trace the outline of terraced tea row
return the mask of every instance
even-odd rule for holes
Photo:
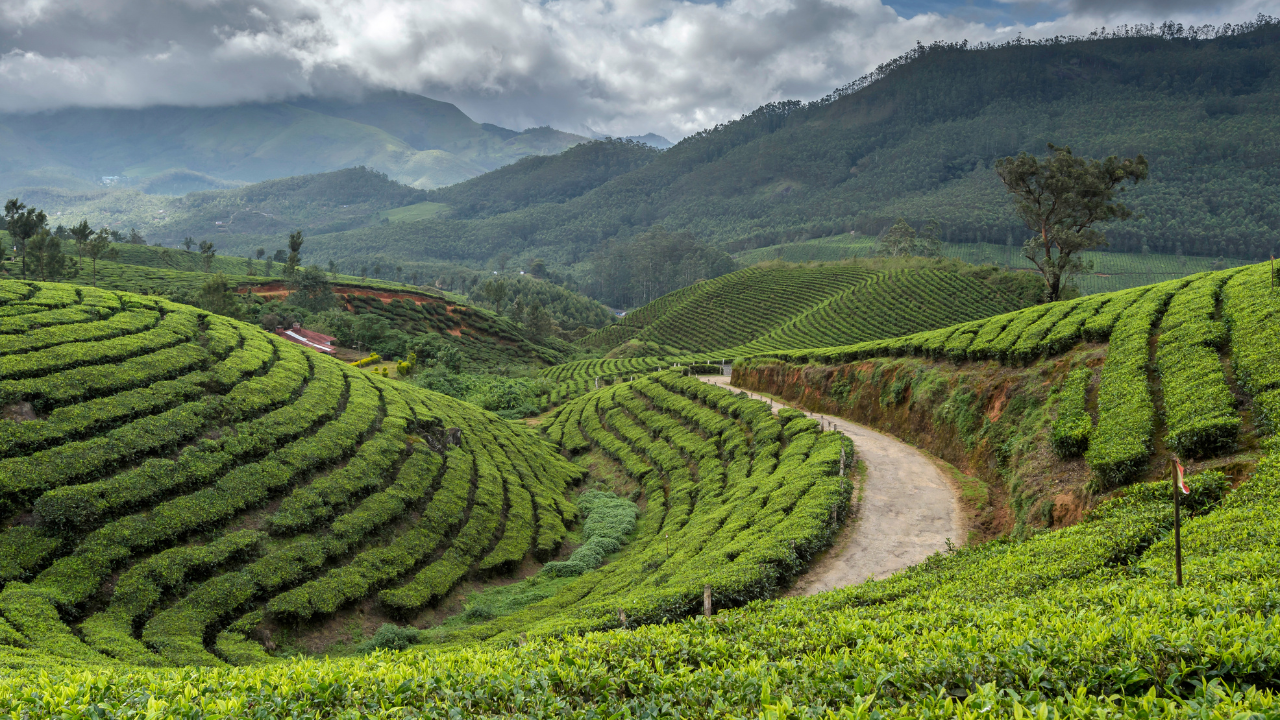
[[[246,639],[260,624],[314,622],[355,601],[375,600],[390,613],[412,614],[450,590],[464,575],[508,572],[530,554],[545,559],[555,553],[577,511],[564,492],[582,474],[532,434],[464,403],[374,376],[241,323],[155,298],[66,286],[0,281],[0,317],[22,331],[0,335],[13,346],[0,357],[0,400],[9,419],[0,420],[0,584],[0,662],[15,666],[126,662],[139,665],[240,663],[267,659],[259,645]],[[447,447],[442,427],[460,428],[460,446]]]
[[[669,371],[593,391],[561,407],[547,425],[546,435],[569,455],[597,449],[612,458],[643,488],[645,502],[633,541],[621,556],[528,611],[479,627],[471,637],[553,634],[619,627],[619,623],[667,622],[700,609],[704,591],[709,586],[717,608],[770,597],[830,543],[847,510],[852,483],[840,473],[842,454],[848,470],[853,468],[853,447],[841,433],[821,432],[817,422],[791,410],[776,415],[765,404]]]
[[[373,294],[346,293],[343,297],[349,310],[359,315],[375,315],[387,319],[393,328],[414,335],[433,333],[440,334],[459,345],[465,354],[474,361],[498,364],[531,360],[548,364],[559,362],[568,344],[555,338],[545,339],[538,345],[524,336],[519,328],[505,318],[462,305],[454,305],[420,296],[418,301],[399,296],[386,301]]]
[[[1280,521],[1273,509],[1280,496],[1280,456],[1273,442],[1255,471],[1235,491],[1219,472],[1193,477],[1184,508],[1182,540],[1187,586],[1174,588],[1169,485],[1140,485],[1105,503],[1078,525],[1013,543],[985,543],[939,556],[893,577],[815,596],[757,603],[736,612],[619,632],[578,634],[513,642],[332,660],[302,659],[285,664],[232,669],[24,671],[0,679],[0,712],[78,717],[160,714],[191,718],[247,714],[239,708],[267,708],[278,715],[374,715],[389,707],[445,717],[461,708],[476,716],[586,717],[622,714],[708,718],[721,716],[895,718],[1015,717],[1176,718],[1266,717],[1280,709],[1274,686],[1280,662],[1280,629],[1269,604],[1280,572]],[[1175,638],[1178,661],[1169,662]]]
[[[609,347],[605,343],[626,334],[617,327],[637,328],[626,340],[646,341],[688,352],[698,352],[738,346],[766,334],[796,316],[872,276],[872,272],[859,267],[846,265],[815,268],[798,267],[748,268],[671,293],[630,313],[616,325],[589,336],[582,341],[587,346]]]
[[[785,325],[758,339],[728,351],[729,355],[737,357],[773,350],[831,346],[909,334],[1001,314],[1019,306],[1010,296],[977,279],[952,273],[929,270],[881,272],[797,317]]]
[[[1012,365],[1031,365],[1043,357],[1058,354],[1083,341],[1109,343],[1097,390],[1097,427],[1083,410],[1089,381],[1077,374],[1067,390],[1072,400],[1062,408],[1054,445],[1065,456],[1084,453],[1094,474],[1092,489],[1101,491],[1132,482],[1147,470],[1161,415],[1166,429],[1162,441],[1171,451],[1186,459],[1213,457],[1235,451],[1243,422],[1236,395],[1227,380],[1222,353],[1227,350],[1242,392],[1250,395],[1260,421],[1269,428],[1275,422],[1280,373],[1273,372],[1271,340],[1280,332],[1280,297],[1273,291],[1269,266],[1256,265],[1192,276],[1155,285],[1032,308],[940,330],[834,348],[762,353],[758,358],[800,363],[842,364],[873,358],[914,355],[957,362],[994,361]],[[1164,406],[1158,407],[1151,383],[1159,379]]]

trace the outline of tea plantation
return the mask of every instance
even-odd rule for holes
[[[267,656],[244,636],[261,623],[298,623],[324,616],[353,601],[374,599],[392,613],[410,614],[444,594],[467,573],[505,573],[531,555],[545,559],[556,552],[577,512],[565,489],[582,474],[533,435],[470,405],[375,376],[238,322],[151,297],[66,285],[0,281],[0,405],[0,510],[6,519],[0,538],[1,662],[13,666],[116,662],[138,665],[242,663]],[[443,442],[445,426],[462,430],[458,447]]]
[[[1280,296],[1260,264],[999,314],[897,337],[812,349],[764,349],[734,368],[829,366],[912,355],[940,364],[1031,367],[1080,346],[1106,349],[1105,358],[1062,375],[1051,446],[1064,458],[1084,455],[1098,503],[1079,523],[1059,530],[956,549],[888,578],[809,597],[776,597],[838,531],[854,485],[838,468],[855,449],[798,411],[781,411],[675,372],[650,372],[681,357],[613,359],[616,378],[597,389],[586,373],[557,369],[579,385],[540,426],[543,439],[468,406],[281,345],[254,329],[152,298],[37,283],[0,283],[0,387],[7,416],[0,475],[8,525],[2,544],[0,711],[19,717],[386,717],[1259,718],[1280,716],[1280,441],[1273,436],[1280,411]],[[606,545],[544,568],[568,579],[547,599],[443,638],[446,644],[344,659],[272,658],[253,639],[255,628],[312,621],[358,599],[406,615],[431,604],[463,576],[504,572],[523,557],[549,558],[579,514],[567,490],[582,473],[572,458],[603,455],[640,488],[639,516],[625,547]],[[1246,434],[1261,441],[1231,478],[1213,469],[1191,477],[1181,519],[1185,586],[1173,582],[1172,490],[1168,482],[1141,483],[1159,452],[1203,459],[1233,453]],[[462,427],[461,446],[442,446],[437,427]],[[309,413],[310,422],[283,424],[284,413]],[[708,588],[716,612],[697,617]]]
[[[1016,309],[1022,305],[1015,298],[975,277],[942,270],[873,270],[861,265],[840,264],[825,266],[755,266],[670,293],[626,315],[621,321],[584,338],[580,343],[589,347],[610,348],[630,340],[647,342],[679,352],[707,352],[741,348],[740,356],[760,347],[774,349],[850,343],[865,339],[890,337]]]

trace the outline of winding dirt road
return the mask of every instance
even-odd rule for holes
[[[859,516],[850,531],[841,533],[834,546],[795,584],[792,594],[809,595],[862,582],[870,578],[880,579],[922,561],[935,552],[945,550],[948,538],[957,545],[963,544],[966,534],[963,516],[953,487],[939,469],[918,450],[896,439],[845,419],[816,413],[809,414],[851,438],[865,467],[865,472]],[[737,391],[726,376],[703,376],[701,380]],[[763,400],[768,398],[749,392],[752,397]]]

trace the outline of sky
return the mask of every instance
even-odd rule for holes
[[[393,0],[0,0],[0,111],[37,111],[73,106],[142,107],[159,104],[206,106],[281,100],[302,95],[354,97],[367,88],[404,90],[455,103],[472,118],[519,130],[540,125],[621,136],[656,132],[674,141],[777,99],[817,99],[921,42],[968,40],[974,42],[1078,34],[1128,23],[1173,21],[1194,25],[1244,22],[1262,13],[1280,16],[1280,0],[851,0]]]

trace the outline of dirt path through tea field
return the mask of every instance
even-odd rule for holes
[[[852,438],[865,471],[859,515],[853,526],[839,535],[835,545],[798,579],[791,594],[808,595],[862,582],[869,578],[880,579],[922,561],[934,552],[945,550],[947,538],[957,545],[963,544],[967,532],[955,491],[948,480],[929,458],[916,449],[896,439],[845,419],[817,413],[808,414]],[[701,380],[734,390],[727,376],[703,376]],[[754,399],[768,399],[755,393],[749,393]]]

